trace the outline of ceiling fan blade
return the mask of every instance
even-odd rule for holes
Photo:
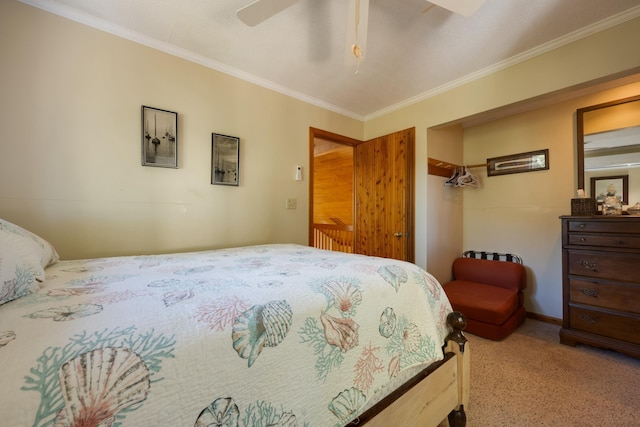
[[[298,2],[300,0],[257,0],[240,9],[236,13],[237,17],[248,26],[255,26]]]
[[[348,65],[357,65],[365,59],[366,53],[368,21],[369,5],[369,0],[349,0],[348,13],[346,46],[345,47],[345,63]]]
[[[485,0],[426,0],[429,2],[463,16],[470,17],[481,7]]]

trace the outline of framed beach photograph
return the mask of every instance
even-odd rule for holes
[[[599,202],[603,202],[606,197],[613,196],[619,198],[624,205],[629,204],[628,197],[628,175],[619,175],[617,176],[613,176],[591,177],[590,181],[590,197],[595,199]]]
[[[222,185],[239,186],[239,160],[240,139],[236,137],[214,133],[212,135],[212,156],[211,179],[212,184]]]
[[[178,125],[177,121],[178,113],[146,106],[142,106],[142,165],[169,168],[178,168]]]
[[[492,176],[545,170],[549,169],[549,149],[528,152],[487,159],[487,175]]]

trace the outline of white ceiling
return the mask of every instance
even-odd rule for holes
[[[20,0],[26,3],[115,34],[156,48],[320,106],[360,119],[367,119],[437,93],[633,18],[640,16],[640,0],[488,0],[472,17],[466,18],[437,7],[422,13],[430,5],[424,0],[370,0],[366,59],[358,68],[345,66],[345,50],[348,0],[303,0],[255,27],[247,27],[235,15],[235,11],[253,0]]]

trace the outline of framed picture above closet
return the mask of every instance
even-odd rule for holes
[[[493,176],[536,171],[549,169],[549,149],[528,152],[492,158],[487,159],[487,176]]]

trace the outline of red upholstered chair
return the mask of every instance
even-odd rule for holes
[[[463,313],[467,319],[466,331],[479,336],[497,341],[505,338],[524,322],[526,313],[523,303],[524,299],[523,291],[526,287],[526,272],[519,257],[507,254],[496,254],[513,261],[503,261],[491,259],[495,253],[483,253],[469,251],[465,252],[465,256],[472,254],[483,254],[482,258],[464,257],[455,259],[452,269],[453,280],[444,285],[444,289],[454,309]]]

